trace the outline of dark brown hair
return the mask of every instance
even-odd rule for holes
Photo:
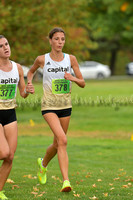
[[[57,27],[53,29],[49,32],[49,39],[52,39],[53,35],[57,32],[61,32],[64,33],[65,36],[65,33],[63,29],[58,27]]]
[[[0,34],[0,39],[5,38],[5,36],[1,35]]]

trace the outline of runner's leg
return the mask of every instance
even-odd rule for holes
[[[47,167],[47,166],[50,161],[57,153],[57,148],[58,146],[57,141],[55,135],[54,137],[53,144],[52,144],[48,147],[45,155],[43,161],[43,166],[46,167]],[[66,135],[68,129],[70,118],[70,116],[66,117],[59,118],[61,125]]]
[[[54,147],[54,149],[52,145],[51,151],[52,150],[50,154],[49,155],[53,155],[52,154],[52,152],[54,152],[56,147],[54,146],[58,146],[57,149],[58,158],[61,171],[63,176],[63,180],[68,180],[68,158],[66,150],[67,143],[67,139],[64,131],[61,124],[60,120],[57,116],[56,114],[52,113],[48,113],[44,115],[45,120],[46,120],[54,134],[55,138],[54,139],[54,144],[53,142]],[[44,162],[47,157],[47,163],[52,159],[51,156],[48,156],[48,155],[46,152],[47,156],[45,157],[44,158]],[[71,117],[67,117],[67,121],[69,122],[69,118]],[[64,124],[63,122],[62,124]]]
[[[46,167],[47,167],[47,166],[50,161],[57,153],[57,141],[55,135],[54,137],[53,144],[52,144],[47,148],[46,153],[43,159],[43,166]]]
[[[12,164],[17,145],[17,121],[13,122],[4,126],[4,128],[1,127],[3,126],[0,126],[0,139],[2,146],[1,148],[0,146],[0,159],[2,159],[4,160],[0,169],[0,191],[2,190],[7,179],[10,173],[12,166]],[[1,130],[3,129],[3,131]]]

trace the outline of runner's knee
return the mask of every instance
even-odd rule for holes
[[[4,149],[6,150],[1,150],[0,153],[0,159],[3,160],[9,157],[9,153],[10,154],[8,149]]]
[[[64,136],[59,138],[58,142],[58,146],[67,146],[67,139],[65,134]]]
[[[14,157],[14,153],[16,152],[10,152],[8,159],[9,161],[13,161]]]
[[[14,153],[16,152],[9,152],[8,156],[3,160],[5,160],[10,163],[12,163],[12,162],[14,158]]]

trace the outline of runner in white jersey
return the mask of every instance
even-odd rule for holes
[[[67,140],[66,135],[69,124],[71,113],[72,108],[71,99],[71,82],[75,82],[79,87],[85,87],[85,82],[79,69],[79,65],[75,56],[66,54],[62,52],[63,47],[65,43],[65,33],[63,29],[59,28],[55,28],[49,32],[49,40],[51,47],[51,52],[37,57],[33,65],[29,71],[27,77],[29,84],[32,84],[33,74],[40,66],[43,70],[43,87],[44,93],[42,101],[42,114],[44,118],[50,127],[54,135],[54,139],[52,144],[47,148],[46,153],[43,159],[39,157],[37,161],[39,168],[38,174],[38,178],[41,184],[45,184],[47,179],[46,173],[48,164],[53,157],[57,154],[60,167],[63,178],[63,184],[61,192],[69,192],[72,190],[69,179],[68,174],[68,157],[66,149],[67,147]],[[75,74],[75,77],[71,75],[71,66]]]
[[[4,160],[0,168],[0,199],[3,200],[9,199],[4,195],[3,188],[10,173],[12,166],[15,150],[16,152],[17,142],[17,124],[15,108],[16,108],[16,99],[15,99],[17,91],[17,86],[18,86],[20,93],[20,95],[24,98],[28,97],[28,93],[34,93],[34,89],[32,85],[28,84],[26,88],[23,75],[23,71],[21,65],[9,60],[10,55],[11,53],[9,44],[7,40],[4,36],[0,35],[0,160]]]
[[[64,57],[62,61],[59,62],[52,60],[49,53],[45,54],[45,63],[43,69],[43,85],[44,95],[42,101],[42,111],[45,110],[59,110],[63,109],[70,108],[72,107],[71,102],[71,82],[68,80],[64,79],[64,74],[66,70],[67,73],[71,73],[71,66],[70,57],[69,55],[64,53]]]

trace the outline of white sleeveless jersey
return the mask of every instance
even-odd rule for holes
[[[62,109],[71,108],[72,107],[71,100],[71,83],[70,81],[66,81],[64,78],[65,71],[69,73],[71,73],[71,65],[70,58],[68,54],[64,54],[64,58],[62,61],[58,62],[51,59],[49,53],[45,54],[45,63],[43,69],[43,87],[44,95],[42,101],[42,106],[41,110],[58,110]]]
[[[2,70],[0,70],[0,110],[11,109],[15,108],[16,106],[16,98],[17,88],[19,80],[19,74],[18,70],[17,65],[15,62],[11,61],[12,65],[12,70],[8,72],[6,72]]]

